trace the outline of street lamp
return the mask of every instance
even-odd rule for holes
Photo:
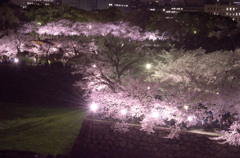
[[[90,105],[90,109],[92,112],[96,112],[98,109],[98,105],[94,102]]]
[[[126,115],[127,114],[127,110],[125,109],[121,109],[120,113],[123,115]]]
[[[151,68],[151,64],[146,64],[146,68],[149,69]]]
[[[187,120],[191,122],[193,121],[193,117],[192,116],[188,116]]]
[[[184,109],[187,110],[188,110],[189,106],[184,106]]]
[[[17,63],[19,62],[19,59],[18,58],[14,58],[14,62]]]

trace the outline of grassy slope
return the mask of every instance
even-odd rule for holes
[[[78,134],[81,127],[81,122],[86,113],[80,109],[75,109],[67,107],[53,107],[49,108],[40,106],[34,106],[11,104],[6,104],[0,103],[0,150],[8,149],[21,150],[25,150],[37,152],[43,154],[50,154],[54,155],[59,154],[66,154],[70,151],[75,140]]]

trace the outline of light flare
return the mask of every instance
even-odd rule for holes
[[[125,109],[121,109],[120,112],[122,115],[126,115],[127,114],[127,110]]]
[[[94,102],[90,105],[90,109],[92,112],[96,112],[98,109],[98,105]]]
[[[146,68],[149,69],[151,68],[151,64],[146,64]]]

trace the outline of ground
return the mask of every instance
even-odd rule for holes
[[[0,150],[14,150],[33,151],[42,154],[49,154],[53,155],[60,154],[68,154],[71,150],[72,146],[80,131],[82,119],[85,117],[86,113],[81,97],[81,92],[77,88],[73,87],[74,82],[78,79],[79,76],[75,76],[71,74],[71,68],[61,68],[33,67],[14,65],[0,65],[0,127]]]

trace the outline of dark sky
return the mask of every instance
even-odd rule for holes
[[[10,0],[0,0],[0,3],[7,2]]]

